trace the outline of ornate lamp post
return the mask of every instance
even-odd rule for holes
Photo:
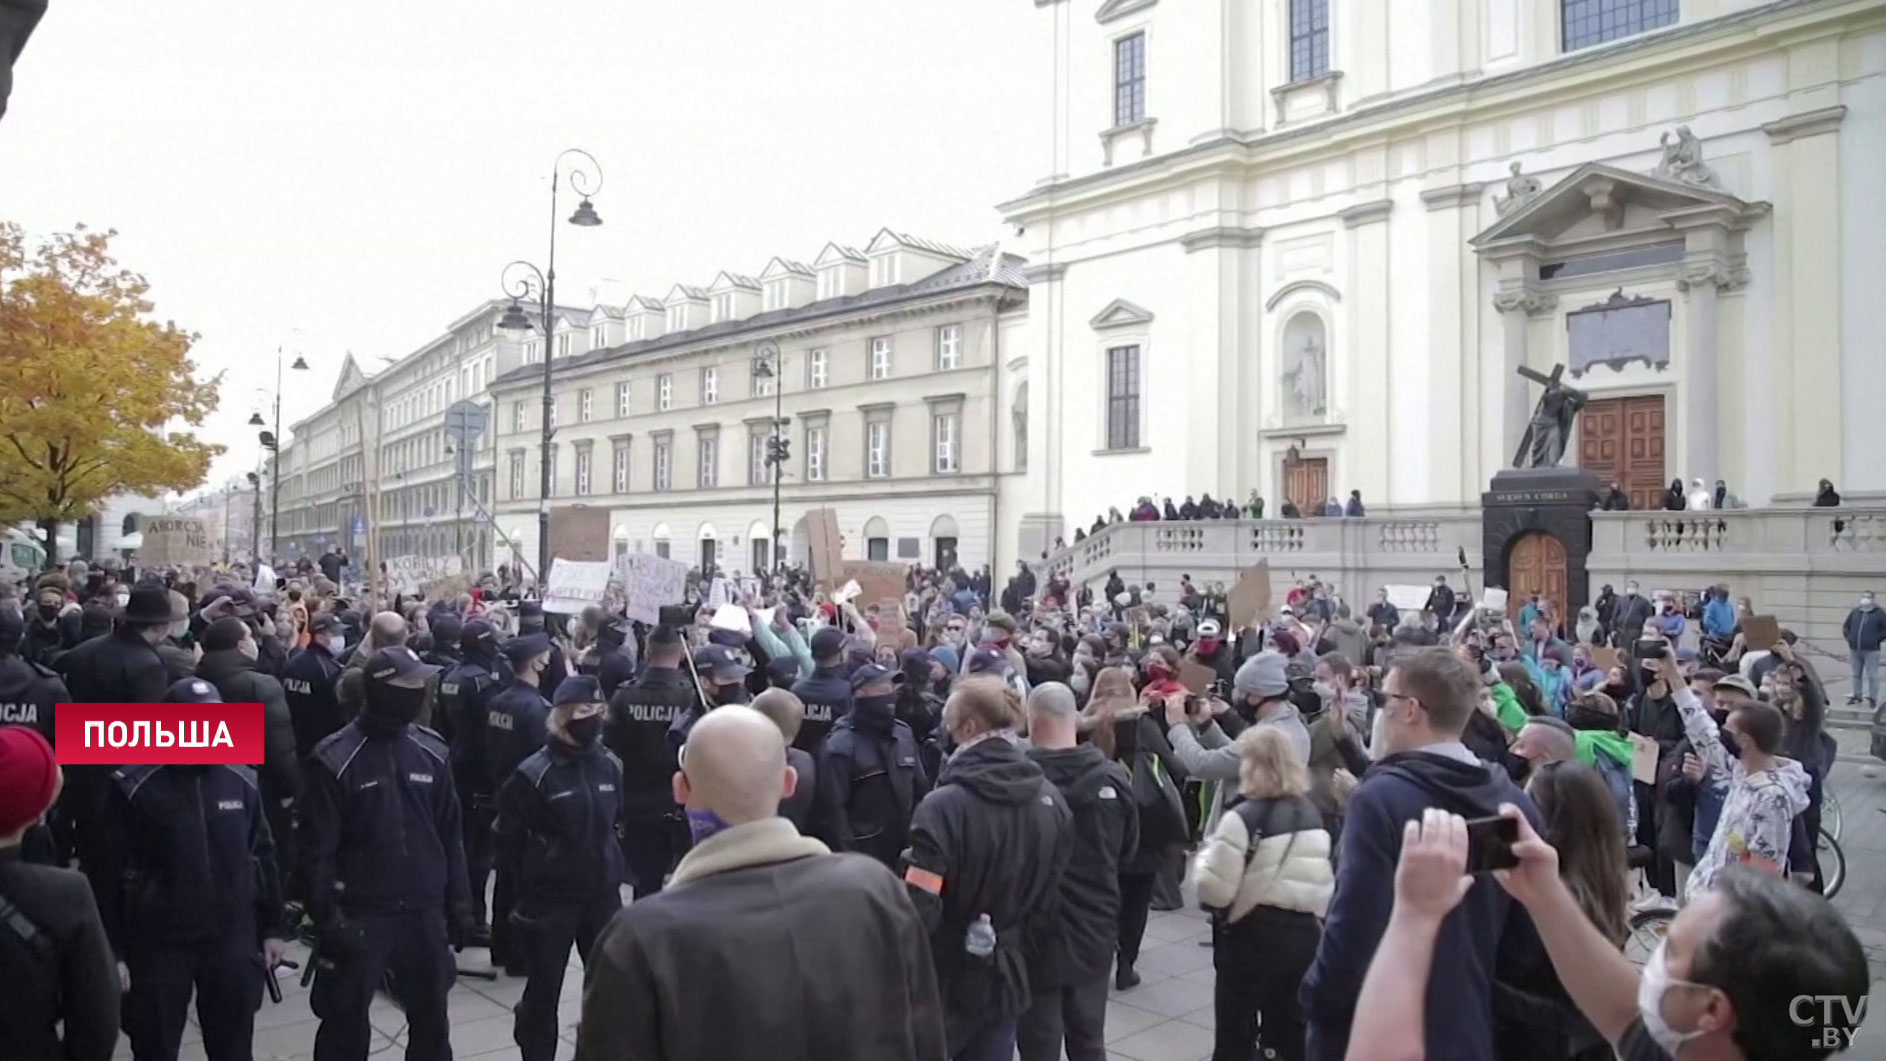
[[[279,492],[281,474],[279,444],[281,436],[281,402],[283,387],[283,349],[278,345],[276,386],[273,395],[273,429],[260,432],[258,438],[263,449],[274,455],[273,476],[270,489],[269,554],[271,561],[276,557],[278,548]],[[288,368],[297,371],[308,371],[309,366],[299,354]],[[255,412],[248,421],[249,426],[263,427],[261,413]],[[256,535],[259,562],[260,531],[258,527]],[[257,505],[259,511],[259,483]]]
[[[788,421],[783,417],[783,362],[779,345],[771,340],[765,340],[756,348],[752,371],[755,378],[773,380],[775,410],[766,452],[765,462],[770,469],[772,485],[771,551],[768,558],[775,573],[781,569],[783,552],[780,519],[780,495],[783,472],[782,465],[790,459],[790,441],[782,434]]]

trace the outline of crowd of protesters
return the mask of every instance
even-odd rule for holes
[[[1543,598],[1492,613],[1439,576],[1420,610],[1376,596],[1360,612],[1313,575],[1292,586],[1273,615],[1233,616],[1222,584],[1073,585],[1022,566],[998,588],[990,571],[910,569],[902,595],[860,600],[794,569],[752,580],[696,570],[682,600],[645,624],[599,607],[553,615],[508,568],[431,598],[347,596],[347,559],[334,551],[258,588],[248,569],[184,574],[75,567],[42,576],[20,603],[1,602],[0,795],[0,1056],[109,1058],[121,1023],[139,1059],[176,1057],[192,991],[211,1057],[248,1058],[259,997],[296,936],[312,940],[317,1059],[365,1057],[371,996],[388,989],[406,1012],[409,1059],[449,1057],[453,950],[488,948],[493,969],[526,978],[513,1035],[525,1059],[556,1055],[556,1004],[572,949],[586,964],[578,1056],[596,1058],[1103,1059],[1109,987],[1132,998],[1149,909],[1179,907],[1187,886],[1211,913],[1215,1058],[1814,1058],[1853,1032],[1856,1011],[1789,1008],[1795,995],[1863,1000],[1869,981],[1860,943],[1821,897],[1812,844],[1828,768],[1824,689],[1793,639],[1747,644],[1748,607],[1714,586],[1696,599],[1609,589],[1573,617]],[[56,767],[52,752],[58,703],[262,702],[267,756],[256,768]],[[1682,911],[1640,974],[1623,956],[1634,869]],[[1220,518],[1228,507],[1209,499],[1162,511],[1144,498],[1132,518]],[[1508,844],[1495,874],[1468,841],[1499,818]],[[1656,744],[1654,783],[1632,775],[1641,742]],[[1870,606],[1853,635],[1879,644]]]

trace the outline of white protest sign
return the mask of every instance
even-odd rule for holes
[[[462,562],[460,556],[426,557],[407,555],[385,560],[389,582],[394,592],[407,595],[422,594],[429,585],[449,577],[455,577],[462,572]]]
[[[620,570],[626,602],[626,614],[629,619],[649,624],[659,623],[659,609],[664,606],[679,604],[684,600],[688,567],[684,563],[642,553],[631,553],[618,557],[617,564]]]
[[[1425,608],[1432,587],[1422,584],[1390,584],[1385,586],[1388,602],[1399,610],[1408,611],[1419,611]]]
[[[556,557],[552,562],[543,602],[544,611],[562,614],[577,614],[587,607],[601,604],[607,595],[613,565],[607,561],[571,561]]]
[[[707,606],[718,609],[730,602],[731,584],[728,579],[721,577],[716,577],[711,580],[706,600]]]
[[[719,606],[710,621],[711,628],[733,631],[750,635],[751,627],[748,615],[744,608],[737,604],[727,603]]]
[[[178,565],[210,564],[214,559],[213,540],[205,520],[170,516],[159,516],[143,520],[140,525],[141,543],[138,552],[140,564],[147,567]]]
[[[832,600],[838,604],[843,604],[858,596],[863,591],[856,580],[846,582],[842,588],[832,594]]]
[[[258,591],[271,593],[275,591],[277,575],[273,568],[266,564],[260,564],[257,568],[253,588]]]
[[[763,591],[763,585],[761,579],[747,576],[739,581],[740,590],[743,595],[755,598],[760,597]]]
[[[1507,610],[1508,600],[1508,591],[1502,588],[1492,587],[1487,587],[1483,589],[1479,608],[1486,611],[1494,611],[1503,613]]]

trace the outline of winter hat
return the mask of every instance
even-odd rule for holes
[[[1288,690],[1289,685],[1284,657],[1276,652],[1266,651],[1250,658],[1239,668],[1234,677],[1234,688],[1239,694],[1269,697],[1283,696]]]
[[[960,670],[961,662],[958,652],[952,646],[940,645],[929,649],[929,657],[943,665],[948,673],[955,674]]]
[[[37,731],[23,726],[0,727],[0,835],[9,835],[38,820],[53,802],[59,787],[60,773],[51,747]]]

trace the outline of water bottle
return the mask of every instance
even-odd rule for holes
[[[997,938],[990,916],[984,913],[966,930],[965,949],[970,955],[981,958],[989,957],[995,949]]]

